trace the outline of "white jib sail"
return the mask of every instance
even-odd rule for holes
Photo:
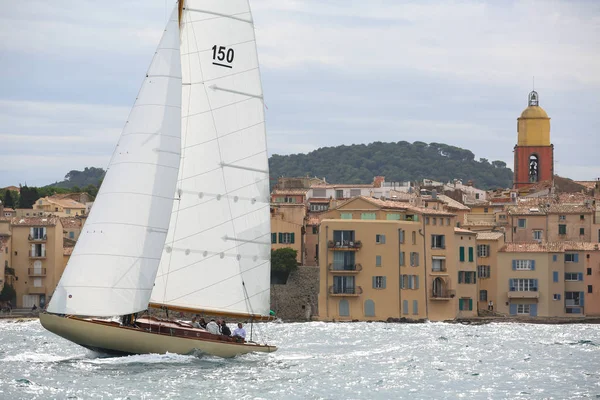
[[[181,142],[181,89],[180,42],[177,9],[172,14],[113,155],[99,193],[69,262],[49,304],[48,311],[53,313],[98,316],[111,316],[137,312],[147,308],[159,262],[166,238],[175,191],[180,160]]]
[[[218,312],[268,315],[270,300],[270,229],[268,161],[262,90],[252,17],[247,0],[186,0],[181,23],[181,42],[183,86],[182,105],[182,157],[178,185],[179,200],[175,201],[168,235],[151,299],[152,303]]]

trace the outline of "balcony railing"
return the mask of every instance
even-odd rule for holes
[[[362,242],[360,241],[335,241],[332,240],[328,241],[328,248],[332,249],[353,250],[357,250],[362,247]]]
[[[333,295],[334,296],[357,296],[363,293],[362,287],[358,286],[350,287],[338,287],[334,285],[329,287],[329,294]]]
[[[530,288],[532,289],[526,291],[524,290],[514,290],[518,288],[511,287],[510,289],[511,289],[508,293],[508,297],[509,299],[516,298],[522,298],[535,299],[539,298],[540,294],[540,292],[536,289],[538,288]]]
[[[46,252],[45,250],[41,251],[34,251],[30,250],[29,253],[29,257],[32,258],[45,258],[46,256]]]
[[[38,276],[46,276],[46,268],[37,269],[35,268],[29,268],[28,271],[28,275],[31,276],[35,277]]]
[[[45,286],[33,287],[35,286],[31,286],[27,288],[28,295],[29,294],[44,294],[46,293],[46,289]]]
[[[29,241],[39,242],[46,241],[47,239],[47,235],[33,235],[35,236],[29,235],[28,238]]]
[[[447,272],[447,269],[445,265],[444,266],[433,268],[431,270],[432,273],[443,273]]]
[[[456,293],[456,290],[442,289],[441,290],[431,291],[430,294],[430,299],[433,300],[449,300],[455,297]]]
[[[334,273],[343,274],[348,274],[357,273],[361,271],[362,269],[362,265],[360,264],[354,264],[346,265],[338,266],[340,265],[329,264],[328,268],[330,272]]]

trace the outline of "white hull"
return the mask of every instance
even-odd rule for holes
[[[44,328],[72,342],[93,350],[110,353],[141,354],[155,353],[160,354],[166,353],[189,354],[198,351],[215,356],[227,358],[252,352],[275,352],[278,347],[251,343],[243,343],[227,342],[202,338],[182,337],[145,331],[140,329],[113,325],[91,320],[60,316],[46,313],[40,313],[40,321]]]

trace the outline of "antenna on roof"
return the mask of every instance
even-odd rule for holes
[[[535,91],[535,76],[533,76],[532,79],[532,90]]]

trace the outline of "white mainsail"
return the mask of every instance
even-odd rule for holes
[[[121,315],[140,311],[147,308],[168,229],[180,162],[181,140],[181,84],[180,43],[177,8],[169,21],[109,165],[106,175],[91,212],[64,273],[49,304],[48,311],[53,313],[100,316]]]
[[[173,308],[184,308],[225,314],[268,315],[270,299],[270,227],[268,162],[262,91],[252,16],[247,0],[186,0],[181,19],[182,103],[182,156],[177,189],[179,200],[175,201],[168,235],[150,302]]]

